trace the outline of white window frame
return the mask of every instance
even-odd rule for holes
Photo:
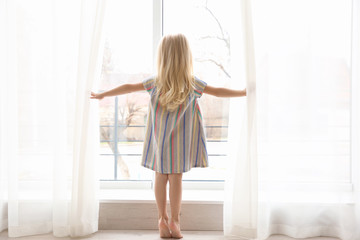
[[[100,180],[100,190],[118,189],[122,189],[124,190],[128,189],[145,190],[153,189],[154,181],[155,174],[153,174],[152,180]],[[158,44],[163,36],[163,0],[153,0],[153,59],[157,58],[156,57]],[[216,190],[216,191],[224,189],[224,181],[213,181],[209,180],[199,181],[183,180],[183,189],[186,190]],[[156,69],[156,61],[154,61],[153,67],[153,71],[157,70]]]
[[[354,173],[360,166],[360,149],[358,149],[360,136],[360,84],[357,80],[359,77],[359,71],[356,66],[359,65],[360,60],[358,55],[353,54],[360,50],[358,34],[354,34],[354,29],[359,29],[355,31],[360,31],[360,25],[357,21],[360,16],[360,4],[356,1],[353,0],[352,10],[351,55],[351,61],[350,66],[351,70],[350,87],[350,166],[350,183],[340,183],[336,184],[332,183],[312,184],[312,188],[319,190],[338,191],[351,193],[354,189],[354,182],[360,182],[356,179],[358,173]],[[153,174],[153,180],[104,180],[100,181],[100,189],[126,189],[149,190],[153,188],[154,178],[155,174]],[[163,35],[163,0],[153,0],[153,58],[155,60],[158,43]],[[224,181],[187,181],[186,179],[183,183],[183,190],[224,190]],[[298,184],[294,183],[294,187],[301,189],[308,189],[309,185],[300,183]],[[156,65],[156,61],[154,61],[153,70],[155,70]],[[278,188],[282,188],[280,182]]]

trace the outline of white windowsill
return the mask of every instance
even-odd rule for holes
[[[99,198],[101,203],[110,202],[130,202],[134,203],[139,202],[155,202],[155,198],[154,193],[152,189],[101,189],[99,192]],[[182,203],[192,203],[215,204],[222,204],[224,199],[224,190],[183,190],[182,195]]]
[[[287,203],[300,203],[349,204],[354,204],[354,198],[353,185],[350,183],[345,183],[331,184],[327,183],[319,184],[310,183],[282,184],[281,182],[268,184],[261,182],[259,188],[259,201]],[[124,184],[124,182],[107,182],[100,185],[102,185],[98,191],[98,198],[100,202],[138,202],[142,203],[151,202],[155,202],[154,193],[150,182],[144,182],[140,183],[134,182],[129,182]],[[224,196],[223,183],[189,182],[183,182],[183,203],[223,204]],[[21,201],[48,201],[53,199],[52,188],[51,182],[33,181],[23,181],[18,184],[19,189],[17,198]],[[69,181],[66,199],[71,199],[71,185]],[[7,199],[6,194],[3,199]]]

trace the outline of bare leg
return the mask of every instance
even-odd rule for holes
[[[155,188],[154,186],[155,195],[158,211],[158,217],[159,221],[158,224],[160,235],[160,237],[165,238],[170,238],[171,234],[168,225],[168,217],[166,209],[167,200],[166,187],[168,179],[168,175],[167,174],[163,174],[156,172],[155,179]]]
[[[171,211],[171,220],[169,224],[169,229],[170,227],[172,237],[175,238],[181,238],[183,237],[180,230],[180,212],[181,208],[182,190],[182,173],[180,174],[169,174],[168,176],[170,185],[169,190],[170,203]]]

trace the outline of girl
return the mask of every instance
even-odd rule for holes
[[[124,84],[103,93],[91,93],[91,98],[100,100],[105,97],[145,90],[150,94],[151,98],[149,109],[146,134],[144,143],[141,165],[155,171],[155,185],[154,189],[158,212],[158,225],[161,238],[182,238],[180,227],[180,213],[182,193],[182,173],[189,171],[193,167],[208,167],[208,159],[202,118],[198,100],[204,93],[220,97],[237,97],[246,96],[246,90],[235,90],[211,87],[193,75],[192,54],[187,39],[181,34],[163,36],[158,48],[157,65],[157,76],[146,79],[140,83],[132,84]],[[167,214],[166,207],[167,195],[166,190],[167,182],[169,182],[169,193],[171,213],[170,221]]]

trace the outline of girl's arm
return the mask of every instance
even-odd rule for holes
[[[242,90],[235,90],[226,88],[222,88],[214,87],[207,85],[204,90],[204,93],[212,95],[218,97],[239,97],[246,96],[246,88]]]
[[[100,93],[95,93],[91,92],[91,99],[100,99],[100,100],[105,97],[120,95],[138,91],[145,90],[142,83],[138,83],[134,84],[124,84],[110,90]]]

